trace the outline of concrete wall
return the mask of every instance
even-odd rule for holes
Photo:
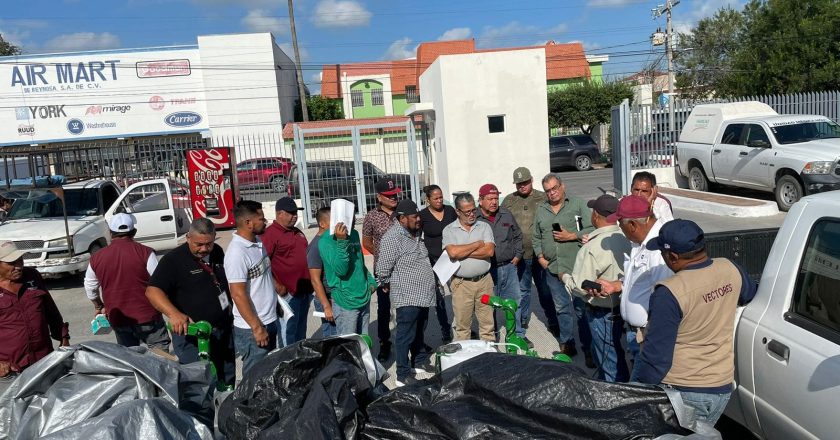
[[[434,149],[432,154],[433,172],[431,182],[439,184],[447,198],[455,191],[469,191],[476,194],[480,185],[493,182],[505,194],[513,191],[512,174],[515,167],[528,166],[537,181],[549,171],[546,69],[544,48],[526,50],[440,56],[420,78],[421,102],[432,103],[434,110]],[[492,115],[505,115],[505,133],[489,133],[487,118]]]

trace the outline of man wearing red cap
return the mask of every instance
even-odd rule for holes
[[[512,214],[505,208],[499,207],[499,190],[495,185],[487,183],[479,188],[479,205],[478,220],[488,223],[493,231],[495,244],[495,251],[491,261],[491,267],[490,272],[495,285],[495,294],[503,298],[513,299],[517,303],[516,320],[516,333],[521,337],[525,338],[525,332],[522,327],[521,308],[521,293],[517,271],[517,265],[522,258],[523,252],[523,241],[522,232]]]
[[[627,338],[628,350],[635,360],[639,352],[639,343],[643,340],[644,328],[647,324],[650,297],[657,283],[673,276],[673,272],[669,269],[660,252],[646,249],[647,242],[658,236],[663,223],[655,218],[650,203],[642,197],[631,195],[621,198],[615,217],[623,233],[633,243],[630,255],[624,260],[624,275],[622,280],[598,280],[602,285],[602,293],[609,294],[621,292],[621,315],[629,327]]]

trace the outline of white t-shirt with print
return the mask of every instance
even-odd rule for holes
[[[229,283],[246,283],[246,291],[249,295],[259,318],[263,324],[267,325],[277,320],[277,304],[278,299],[274,288],[270,260],[259,237],[256,237],[256,242],[249,241],[234,233],[231,241],[225,253],[224,266],[226,275]],[[233,304],[234,326],[238,328],[250,329],[249,325],[242,317],[235,303]]]

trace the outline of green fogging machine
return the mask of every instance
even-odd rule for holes
[[[212,327],[210,323],[206,321],[200,321],[192,323],[188,323],[186,336],[194,336],[197,341],[198,356],[200,360],[208,362],[213,376],[216,380],[216,387],[218,391],[229,391],[233,389],[233,384],[225,384],[222,380],[218,378],[217,371],[215,365],[210,358],[210,340],[212,331]],[[172,332],[172,325],[167,322],[167,328]]]

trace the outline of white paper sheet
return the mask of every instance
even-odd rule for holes
[[[455,261],[450,259],[448,253],[444,250],[442,254],[434,266],[433,269],[441,283],[446,284],[457,271],[460,267],[460,261]]]
[[[329,233],[334,235],[335,227],[338,223],[343,223],[348,228],[348,232],[353,226],[353,222],[355,206],[352,202],[344,199],[333,199],[330,205],[331,212],[330,213],[330,224]]]

